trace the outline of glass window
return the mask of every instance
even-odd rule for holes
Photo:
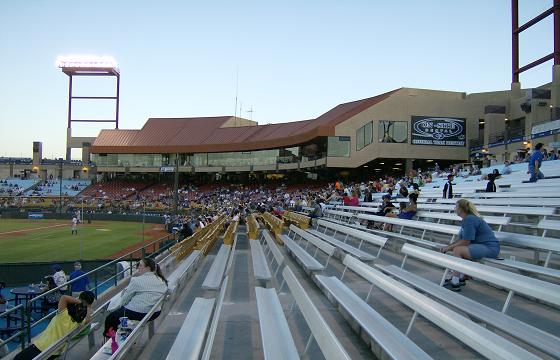
[[[364,148],[365,139],[364,134],[364,127],[362,127],[358,129],[356,133],[356,150],[358,150],[358,151]]]
[[[337,157],[350,157],[350,137],[340,136],[342,137],[328,137],[328,145],[327,152],[328,156]]]
[[[209,165],[208,164],[208,158],[207,153],[197,153],[196,155],[195,153],[192,159],[192,165],[196,167],[205,166]]]
[[[364,133],[365,141],[364,145],[367,146],[373,142],[373,122],[368,122],[364,127]]]
[[[118,164],[118,154],[107,154],[107,165],[110,166],[117,166]]]
[[[379,121],[379,128],[378,135],[380,143],[408,143],[408,123],[403,121]]]
[[[365,147],[372,143],[373,133],[372,134],[373,129],[373,125],[371,121],[365,125],[357,130],[356,135],[356,150],[359,151]]]

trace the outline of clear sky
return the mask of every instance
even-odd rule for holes
[[[60,157],[65,153],[68,77],[53,65],[58,54],[94,54],[115,56],[121,72],[121,94],[120,129],[138,129],[151,117],[176,117],[233,115],[235,111],[236,78],[238,73],[238,115],[251,117],[262,124],[314,118],[340,103],[373,96],[399,87],[413,87],[471,92],[509,89],[511,78],[510,0],[371,0],[193,1],[97,0],[93,1],[21,0],[0,0],[0,156],[32,156],[32,141],[43,141],[43,157]],[[551,17],[521,36],[521,66],[552,51],[552,21]],[[537,86],[551,81],[551,61],[521,76],[522,87]],[[520,0],[520,24],[550,7],[553,0]],[[106,95],[112,88],[110,83],[76,80],[76,95]],[[109,104],[77,104],[74,117],[110,117]],[[97,135],[99,127],[76,128],[75,135]]]

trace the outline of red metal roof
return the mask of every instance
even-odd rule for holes
[[[292,146],[300,144],[314,139],[319,136],[333,136],[335,132],[335,126],[387,98],[396,90],[373,97],[339,105],[315,119],[275,124],[237,127],[222,127],[227,121],[232,119],[232,116],[192,118],[150,118],[140,130],[102,130],[91,147],[91,153],[186,153],[209,152],[246,151]]]

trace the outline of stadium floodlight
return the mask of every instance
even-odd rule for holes
[[[66,68],[100,68],[113,69],[117,68],[117,63],[115,59],[111,56],[83,55],[62,55],[57,57],[55,64],[55,66],[63,69]]]

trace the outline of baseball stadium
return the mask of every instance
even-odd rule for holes
[[[0,359],[331,359],[560,359],[560,204],[560,122],[560,0],[553,0],[541,14],[520,17],[519,0],[513,0],[502,11],[512,18],[505,42],[511,41],[511,70],[511,82],[498,91],[472,92],[403,87],[350,100],[342,98],[311,117],[304,115],[291,121],[268,123],[241,116],[237,102],[234,114],[160,116],[147,113],[139,127],[123,129],[123,97],[130,86],[113,56],[59,55],[55,80],[68,86],[60,104],[67,107],[64,157],[48,157],[38,133],[29,146],[29,156],[1,156],[0,164]],[[548,20],[554,28],[540,34],[553,49],[549,55],[527,51],[531,61],[525,63],[519,38]],[[111,102],[111,119],[78,118],[73,109],[81,99]],[[110,81],[114,96],[77,93],[75,89],[83,81]],[[519,76],[540,67],[550,68],[550,80],[538,86],[522,87]],[[82,126],[102,127],[94,137],[79,134]]]

